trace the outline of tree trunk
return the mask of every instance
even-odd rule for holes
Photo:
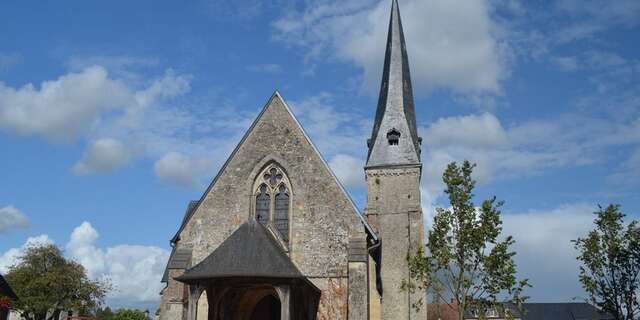
[[[61,310],[60,309],[56,309],[51,315],[48,319],[49,320],[56,320],[58,319],[61,312]]]

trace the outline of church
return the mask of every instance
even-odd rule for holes
[[[380,320],[427,319],[425,306],[418,311],[411,306],[424,296],[423,292],[411,293],[401,289],[402,281],[411,281],[406,257],[424,243],[420,192],[421,166],[421,140],[418,136],[408,58],[397,0],[392,0],[381,88],[371,136],[367,142],[368,154],[364,170],[368,189],[365,212],[361,213],[302,127],[279,92],[273,94],[199,200],[190,202],[180,226],[171,241],[172,252],[162,280],[165,286],[161,293],[159,316],[160,320],[314,320]]]

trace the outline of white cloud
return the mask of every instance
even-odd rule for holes
[[[99,236],[96,230],[91,225],[91,224],[85,221],[72,231],[69,241],[66,246],[67,254],[74,258],[78,262],[84,266],[88,274],[92,278],[98,278],[104,270],[105,264],[104,253],[93,245]]]
[[[495,94],[501,92],[501,81],[508,75],[506,45],[497,38],[497,27],[490,17],[491,9],[488,1],[440,0],[407,0],[400,3],[403,24],[410,59],[413,83],[417,92],[426,92],[434,88],[452,89],[457,92],[476,94]],[[329,58],[352,62],[363,69],[366,89],[374,92],[379,85],[381,70],[385,49],[390,3],[385,1],[362,0],[349,2],[329,0],[310,3],[302,12],[291,12],[274,23],[275,37],[283,42],[306,49],[308,61]]]
[[[592,205],[579,203],[563,205],[549,210],[537,210],[516,214],[502,214],[504,234],[514,236],[516,243],[513,249],[517,252],[515,259],[521,277],[531,279],[533,287],[525,294],[543,298],[550,301],[570,301],[575,297],[584,297],[584,293],[580,288],[578,280],[578,263],[576,259],[577,254],[571,241],[586,235],[589,230],[593,229],[594,212],[596,208]],[[555,289],[549,291],[550,287]]]
[[[6,232],[12,229],[19,228],[25,228],[29,226],[29,222],[26,216],[21,211],[16,208],[12,206],[7,206],[0,209],[0,233]]]
[[[86,131],[100,120],[103,114],[122,109],[134,102],[130,91],[123,82],[109,78],[107,70],[99,66],[93,66],[76,73],[70,73],[51,81],[44,81],[38,89],[30,83],[17,90],[0,82],[0,128],[27,135],[42,135],[52,140],[69,140]]]
[[[425,143],[432,147],[438,147],[447,146],[455,144],[460,146],[482,148],[490,148],[503,146],[508,143],[508,138],[505,130],[498,119],[494,115],[487,113],[479,115],[473,115],[445,118],[441,118],[431,125],[425,134]]]
[[[361,187],[365,186],[365,180],[363,168],[364,164],[364,160],[352,156],[341,154],[337,154],[329,161],[329,165],[338,178],[345,187]]]
[[[425,177],[422,181],[430,199],[437,200],[443,189],[441,176],[447,164],[453,161],[469,160],[478,164],[473,174],[479,183],[485,183],[497,178],[508,178],[533,175],[548,169],[592,164],[608,160],[605,150],[611,147],[640,144],[640,121],[634,120],[621,122],[610,119],[589,118],[575,115],[559,116],[549,120],[538,119],[515,123],[507,127],[503,126],[500,120],[492,114],[487,114],[460,116],[439,119],[426,129],[421,130],[421,134],[424,138],[424,147],[423,160]],[[630,159],[626,168],[634,167]]]
[[[67,245],[67,254],[85,267],[92,278],[109,278],[115,287],[114,291],[109,294],[108,299],[124,304],[148,302],[153,302],[159,300],[159,293],[162,288],[160,281],[169,255],[168,251],[158,247],[133,245],[120,245],[104,248],[96,247],[95,243],[99,235],[89,222],[84,222],[74,229]]]
[[[73,259],[85,267],[88,276],[94,279],[110,279],[115,288],[107,296],[108,302],[118,305],[133,305],[150,302],[157,302],[159,298],[159,293],[163,285],[160,281],[170,253],[164,249],[153,246],[127,245],[119,245],[103,248],[96,246],[99,235],[89,222],[83,222],[72,231],[64,252],[67,257]],[[9,267],[17,263],[26,248],[30,246],[54,243],[46,234],[35,237],[30,237],[21,247],[9,249],[0,256],[0,273],[6,273]]]
[[[298,101],[291,101],[290,104],[294,112],[315,144],[316,144],[324,156],[331,157],[337,154],[352,154],[355,152],[360,153],[366,151],[366,140],[371,128],[371,123],[369,119],[356,113],[342,111],[351,109],[347,106],[335,106],[335,102],[332,95],[326,92]]]
[[[132,154],[132,150],[129,150],[121,141],[109,138],[95,140],[79,161],[72,168],[73,172],[79,175],[84,175],[97,172],[110,172],[124,165],[130,161]]]
[[[170,152],[166,154],[154,164],[154,173],[163,181],[180,185],[193,187],[198,186],[198,183],[202,175],[209,171],[212,165],[211,161],[206,159],[195,159],[186,155],[176,152]]]
[[[486,114],[444,118],[435,122],[420,134],[424,137],[425,149],[424,159],[425,189],[434,201],[441,193],[443,189],[441,176],[447,164],[453,161],[469,160],[478,164],[474,172],[474,177],[481,183],[490,181],[497,176],[524,175],[530,174],[538,169],[555,164],[551,159],[561,159],[565,154],[557,154],[548,149],[531,151],[535,148],[525,148],[524,143],[517,139],[517,134],[518,127],[505,129],[497,118],[493,114],[485,113]]]
[[[175,74],[173,70],[170,69],[165,72],[164,76],[153,81],[149,87],[134,94],[139,107],[147,107],[156,103],[161,99],[172,98],[181,95],[190,91],[190,76],[180,75]]]
[[[12,248],[8,250],[0,256],[0,273],[5,274],[9,268],[19,262],[19,258],[23,253],[25,249],[31,246],[35,246],[45,244],[53,244],[54,242],[48,236],[43,234],[35,237],[29,237],[26,241],[21,247],[17,248]]]
[[[72,172],[79,175],[113,171],[139,158],[146,158],[156,162],[156,171],[164,182],[192,186],[196,184],[194,175],[204,175],[196,180],[209,176],[213,164],[222,163],[221,155],[226,153],[250,122],[245,114],[229,104],[227,100],[216,98],[219,104],[213,109],[207,107],[183,105],[177,98],[191,91],[191,76],[178,74],[169,68],[162,76],[155,78],[145,77],[132,66],[143,64],[147,66],[153,62],[138,58],[98,56],[72,59],[70,63],[73,71],[54,80],[44,81],[39,89],[30,84],[20,88],[12,88],[0,82],[0,128],[20,134],[41,136],[53,141],[68,141],[78,138],[87,142],[87,149],[72,168]],[[116,71],[110,75],[104,66],[85,66],[97,62],[106,64]],[[226,138],[222,143],[211,135],[222,131],[226,131]]]

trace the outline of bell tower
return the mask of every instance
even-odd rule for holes
[[[401,289],[402,281],[411,281],[407,261],[407,256],[414,253],[424,243],[423,226],[423,219],[420,196],[421,163],[420,156],[421,140],[418,136],[407,52],[397,0],[392,0],[392,4],[381,87],[372,134],[368,142],[368,155],[365,170],[368,189],[366,216],[376,229],[382,244],[379,263],[382,288],[381,306],[382,320],[401,320],[426,319],[426,304],[417,313],[412,305],[421,298],[426,303],[426,294],[419,292],[413,294]]]

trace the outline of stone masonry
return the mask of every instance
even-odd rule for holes
[[[373,224],[382,242],[380,271],[383,291],[381,301],[382,319],[426,319],[426,313],[423,307],[418,314],[410,305],[419,299],[419,295],[411,296],[407,291],[401,290],[402,281],[410,281],[407,259],[408,255],[413,253],[423,243],[423,227],[420,197],[420,174],[421,170],[419,166],[386,167],[384,168],[370,168],[366,170],[366,175],[368,190],[368,196],[366,212],[367,217]]]
[[[291,183],[292,205],[290,216],[290,245],[287,253],[300,271],[320,288],[325,288],[322,294],[320,312],[332,313],[330,319],[347,319],[349,265],[348,258],[349,239],[358,239],[363,243],[366,237],[365,230],[355,207],[309,140],[278,93],[272,97],[260,115],[222,169],[179,234],[178,248],[193,248],[192,265],[196,265],[252,215],[253,184],[257,176],[265,166],[275,161],[284,169]],[[166,290],[165,295],[179,294],[176,290]],[[174,286],[175,280],[169,279],[169,289]],[[165,320],[176,319],[166,314]],[[325,316],[319,313],[319,320]],[[361,272],[366,275],[366,268]]]

